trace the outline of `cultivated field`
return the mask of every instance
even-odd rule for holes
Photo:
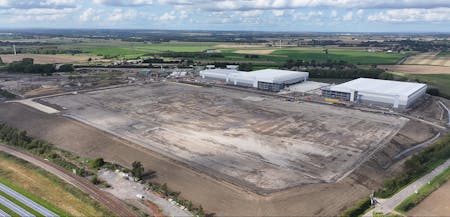
[[[34,59],[34,63],[39,64],[45,64],[66,63],[70,63],[87,62],[89,58],[89,56],[83,56],[61,55],[51,55],[29,54],[19,54],[17,55],[0,55],[1,58],[5,63],[9,63],[15,61],[19,61],[23,59],[24,58],[32,58]]]
[[[450,67],[450,55],[439,55],[439,53],[435,52],[429,52],[425,53],[421,53],[407,58],[407,59],[404,63],[404,64],[411,65],[428,65],[443,66]]]
[[[450,206],[448,201],[450,201],[450,182],[448,181],[429,196],[423,201],[420,203],[408,213],[408,216],[448,216],[450,212]]]
[[[120,88],[83,94],[57,97],[43,99],[47,103],[65,108],[64,113],[76,119],[141,145],[166,156],[180,161],[198,170],[261,194],[274,192],[304,184],[328,182],[334,182],[344,176],[373,152],[383,146],[390,137],[395,135],[406,121],[397,118],[353,111],[312,104],[295,104],[257,96],[252,96],[242,92],[211,88],[203,88],[185,85],[165,83],[143,86]]]
[[[379,65],[381,66],[377,66],[382,69],[386,69],[393,72],[399,72],[409,74],[450,74],[450,67],[444,66],[440,66],[420,65]]]

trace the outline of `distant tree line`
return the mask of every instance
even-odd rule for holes
[[[24,73],[35,74],[52,75],[56,70],[54,65],[52,64],[34,64],[34,60],[31,58],[25,58],[21,61],[15,61],[7,65],[7,70],[10,72]]]
[[[60,66],[58,71],[55,66],[56,65],[50,64],[34,64],[34,60],[31,58],[25,58],[20,61],[15,61],[11,63],[7,64],[6,70],[9,72],[24,73],[30,74],[34,74],[51,75],[57,71],[62,72],[70,72],[74,71],[74,68],[72,64],[65,64]]]
[[[393,79],[393,75],[389,73],[387,73],[382,69],[373,68],[367,69],[355,68],[353,69],[309,69],[308,72],[310,73],[310,77],[313,78],[323,78],[346,79],[355,79],[363,77],[364,78],[369,78],[380,79],[391,80]]]
[[[338,69],[349,68],[357,68],[356,65],[346,62],[347,61],[328,60],[324,62],[319,62],[315,60],[307,61],[301,60],[297,60],[289,59],[281,66],[284,68],[291,69],[295,67],[303,67],[308,68],[313,67],[313,68],[317,67],[326,68],[334,68]]]
[[[200,59],[209,58],[222,58],[226,57],[222,54],[220,53],[214,53],[196,52],[165,52],[159,55],[164,57],[179,58],[195,58],[197,59],[202,58]]]

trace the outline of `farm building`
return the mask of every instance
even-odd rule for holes
[[[248,87],[252,87],[264,90],[277,92],[285,88],[286,84],[287,85],[303,82],[308,80],[309,73],[305,72],[291,71],[271,69],[259,70],[258,71],[246,72],[231,69],[209,69],[200,72],[200,76],[204,79],[221,80],[226,83],[235,85]]]
[[[402,109],[408,108],[416,102],[426,94],[427,86],[426,84],[408,82],[404,82],[385,80],[363,78],[359,78],[345,83],[333,86],[322,89],[322,95],[327,98],[336,99],[367,104],[372,104]]]

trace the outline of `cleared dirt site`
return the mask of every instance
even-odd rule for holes
[[[103,130],[183,163],[196,170],[259,194],[271,193],[303,184],[334,182],[344,177],[390,140],[407,121],[401,118],[362,112],[339,108],[307,103],[292,103],[239,91],[199,87],[180,84],[164,83],[112,89],[43,99],[45,103],[64,109],[65,115]]]

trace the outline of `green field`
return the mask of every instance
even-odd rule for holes
[[[67,44],[60,47],[68,49],[80,48],[83,52],[90,53],[97,56],[111,56],[121,58],[129,59],[136,58],[147,55],[157,54],[163,52],[201,52],[208,49],[213,49],[216,44],[207,42],[204,43],[200,42],[194,42],[190,43],[186,42],[168,42],[153,44],[134,42],[110,41],[85,41],[75,45],[71,44]]]
[[[441,51],[437,56],[445,57],[450,56],[450,51]]]
[[[321,49],[286,49],[284,50],[278,50],[272,53],[272,55],[285,56],[289,59],[299,60],[310,61],[314,60],[318,62],[324,62],[328,60],[335,61],[343,61],[359,65],[382,64],[394,64],[401,60],[405,55],[396,53],[372,53],[364,51],[359,50],[337,49],[328,49],[328,55]]]
[[[426,83],[434,87],[439,89],[440,93],[443,97],[448,98],[450,99],[450,75],[448,74],[423,74],[417,75],[419,74],[414,74],[412,75],[404,75],[409,78],[416,80],[420,82]]]

